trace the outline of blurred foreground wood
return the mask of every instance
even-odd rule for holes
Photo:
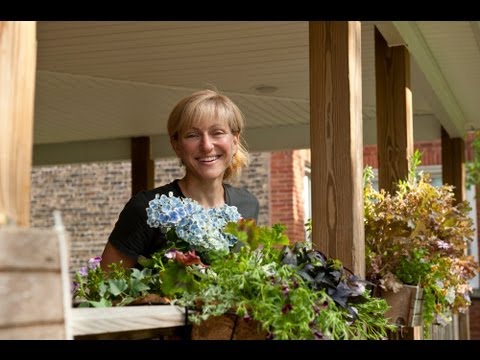
[[[70,298],[69,289],[66,240],[61,232],[54,230],[46,230],[11,227],[0,227],[0,339],[72,339],[69,319],[70,309]]]
[[[184,309],[176,306],[168,305],[142,305],[140,306],[110,307],[104,308],[76,308],[72,309],[72,328],[75,339],[144,339],[175,335],[187,336],[185,333],[185,313]]]

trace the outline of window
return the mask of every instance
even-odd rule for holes
[[[305,171],[303,179],[303,188],[304,210],[304,223],[305,223],[311,218],[312,214],[311,210],[312,206],[311,193],[311,171],[310,164],[306,164],[305,167]],[[306,242],[310,242],[311,240],[307,235],[305,232],[305,240]]]

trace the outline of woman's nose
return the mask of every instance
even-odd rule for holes
[[[202,149],[206,151],[207,152],[212,150],[214,146],[211,137],[207,135],[206,135],[202,137],[202,144],[201,142]]]

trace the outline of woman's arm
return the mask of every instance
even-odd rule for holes
[[[108,267],[110,264],[115,263],[122,261],[123,267],[127,268],[131,268],[135,266],[138,260],[132,258],[125,255],[121,252],[113,245],[108,241],[102,255],[102,259],[100,265],[103,271],[109,272],[110,270]]]

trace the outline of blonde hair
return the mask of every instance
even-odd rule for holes
[[[178,135],[191,126],[196,120],[207,118],[216,118],[226,122],[234,135],[238,135],[239,139],[237,150],[233,157],[230,165],[225,172],[223,178],[226,181],[238,178],[245,167],[249,166],[250,158],[243,139],[243,130],[245,126],[244,116],[240,110],[230,98],[215,91],[206,89],[194,93],[180,100],[172,110],[168,119],[167,128],[170,137],[174,139],[178,139]]]

